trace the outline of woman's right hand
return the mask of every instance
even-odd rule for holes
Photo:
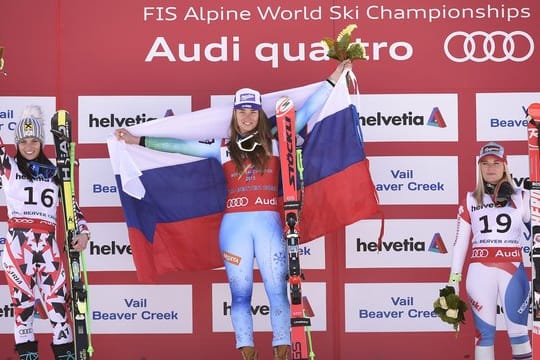
[[[117,139],[118,140],[122,140],[127,144],[136,144],[138,145],[140,141],[140,137],[132,135],[128,130],[124,128],[119,128],[121,129],[116,129],[114,133]]]

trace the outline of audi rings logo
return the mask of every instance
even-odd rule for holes
[[[488,257],[489,253],[490,252],[486,249],[482,249],[481,248],[477,249],[472,249],[471,259],[472,258],[484,258]]]
[[[234,208],[243,207],[247,206],[249,202],[247,197],[240,197],[236,198],[228,199],[227,202],[226,207],[229,208]]]
[[[490,33],[482,31],[477,31],[470,33],[462,31],[456,31],[447,36],[444,45],[444,50],[447,57],[454,62],[461,63],[468,61],[480,63],[488,61],[499,62],[511,61],[516,62],[522,62],[528,60],[532,55],[534,51],[534,40],[527,32],[521,31],[514,31],[509,33],[502,31],[494,31]],[[463,42],[462,49],[460,47],[461,41]]]
[[[23,218],[13,218],[10,220],[16,223],[24,223],[29,224],[35,222],[31,219]]]

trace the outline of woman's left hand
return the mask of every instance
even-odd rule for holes
[[[83,251],[86,247],[89,240],[89,235],[86,233],[81,233],[83,234],[78,234],[74,236],[71,243],[72,247],[74,250],[79,252]]]
[[[334,71],[328,78],[333,84],[336,84],[340,77],[342,73],[346,70],[351,70],[352,68],[352,62],[350,59],[346,59],[340,63]]]

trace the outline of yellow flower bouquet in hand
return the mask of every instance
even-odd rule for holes
[[[365,49],[361,42],[355,42],[351,43],[352,33],[358,26],[354,24],[350,24],[340,32],[335,40],[327,37],[322,39],[321,44],[326,51],[326,55],[330,58],[337,60],[341,62],[348,59],[352,62],[357,59],[362,60],[367,60]],[[350,86],[350,78],[348,73],[346,76],[348,86]]]
[[[459,330],[459,323],[465,323],[465,318],[464,314],[467,309],[466,303],[460,299],[460,297],[455,293],[455,289],[451,286],[447,286],[444,288],[439,290],[439,297],[435,301],[433,305],[434,307],[434,311],[443,321],[452,325],[457,333]]]
[[[340,32],[337,38],[338,39],[324,38],[321,42],[327,53],[327,57],[337,60],[341,62],[349,58],[352,61],[356,59],[363,60],[367,59],[364,46],[359,42],[355,42],[351,43],[352,32],[357,28],[356,24],[349,25]]]

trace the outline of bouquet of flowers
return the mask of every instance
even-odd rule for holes
[[[352,32],[357,28],[356,24],[349,25],[340,32],[335,40],[327,37],[322,39],[321,44],[326,51],[326,55],[330,58],[337,60],[341,62],[347,59],[351,60],[351,62],[356,59],[365,60],[367,59],[365,49],[361,42],[355,42],[351,43]],[[346,76],[348,87],[352,83],[349,74],[347,74]]]
[[[448,286],[439,290],[439,297],[435,301],[433,305],[434,307],[434,311],[443,321],[452,325],[456,332],[456,336],[459,329],[459,323],[465,323],[465,318],[464,314],[467,309],[466,303],[460,299],[460,298],[455,292],[454,287],[446,285]]]
[[[326,55],[330,58],[337,60],[341,62],[347,59],[353,60],[358,59],[363,60],[367,59],[364,46],[359,42],[355,42],[351,43],[352,32],[357,28],[357,25],[351,24],[342,30],[338,35],[337,39],[325,38],[321,41],[322,44],[327,53]]]

